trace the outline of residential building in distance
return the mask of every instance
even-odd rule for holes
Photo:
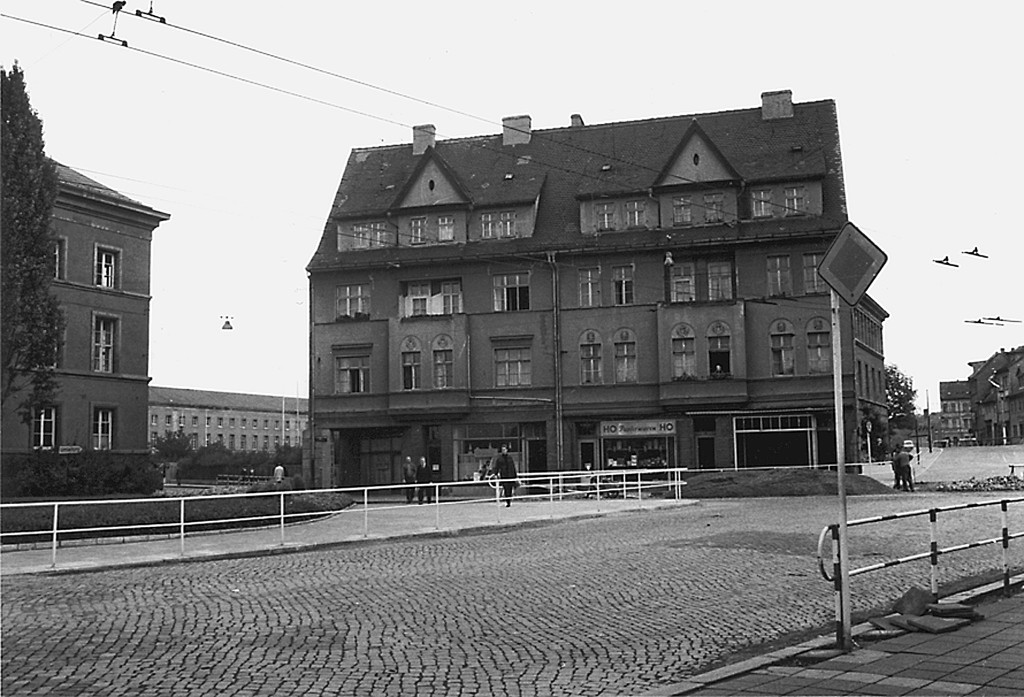
[[[968,381],[971,385],[973,428],[974,433],[981,444],[998,445],[1024,442],[1024,345],[1010,350],[1001,349],[986,360],[969,363],[973,371]]]
[[[25,452],[37,449],[73,452],[84,449],[107,450],[119,453],[147,453],[145,407],[148,401],[150,273],[150,250],[154,230],[171,216],[133,200],[57,162],[59,189],[52,216],[53,258],[53,280],[51,289],[65,316],[65,332],[57,366],[58,390],[53,404],[37,409],[28,425],[14,410],[21,400],[13,397],[3,412],[3,452]]]
[[[974,434],[971,385],[969,380],[939,382],[940,398],[940,425],[935,436],[936,440],[949,445],[959,445],[961,440],[971,438]]]
[[[444,479],[469,479],[505,443],[523,471],[679,466],[709,468],[772,465],[810,466],[836,462],[830,291],[816,269],[847,216],[835,102],[793,103],[790,91],[766,92],[756,108],[593,125],[573,114],[568,127],[534,130],[529,115],[505,118],[501,134],[437,141],[434,125],[416,126],[408,144],[355,149],[348,160],[319,246],[308,265],[311,291],[311,427],[315,435],[312,480],[319,486],[399,483],[402,457],[424,455]],[[840,307],[845,452],[860,452],[860,422],[866,412],[884,412],[883,308],[867,297],[855,307]]]
[[[149,440],[151,444],[159,438],[180,432],[188,436],[194,449],[218,443],[233,451],[271,451],[283,446],[302,446],[303,431],[307,425],[308,402],[306,398],[246,394],[151,386],[149,390]]]

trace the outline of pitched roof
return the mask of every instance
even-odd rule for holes
[[[168,220],[170,215],[147,206],[116,191],[55,160],[51,160],[56,167],[59,183],[62,190],[80,195],[86,198],[97,199],[113,205],[131,209],[161,220]]]
[[[154,406],[172,406],[218,410],[236,410],[281,413],[283,400],[285,413],[295,414],[297,401],[300,413],[305,414],[308,410],[308,399],[284,396],[274,396],[223,392],[155,386],[151,385],[149,389],[149,405]]]

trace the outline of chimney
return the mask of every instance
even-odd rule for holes
[[[585,125],[582,116],[579,114],[571,114],[571,127],[576,128],[581,127]]]
[[[503,145],[510,145],[529,144],[531,137],[531,117],[528,115],[522,115],[503,118]]]
[[[783,90],[779,91],[767,92],[762,93],[762,118],[764,121],[788,118],[792,118],[793,114],[792,94],[792,90]]]
[[[432,124],[413,126],[413,155],[420,155],[424,153],[428,147],[433,147],[435,144],[436,127]]]

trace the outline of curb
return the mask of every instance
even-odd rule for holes
[[[814,650],[834,649],[836,640],[834,635],[823,635],[793,646],[776,650],[704,673],[693,676],[685,680],[641,693],[639,697],[673,697],[687,694],[725,680],[755,671]],[[1002,582],[994,582],[943,597],[943,601],[957,603],[972,604],[1003,592],[1004,586]],[[850,633],[855,637],[875,629],[870,623],[865,622],[853,627]],[[1011,578],[1009,587],[1013,593],[1019,591],[1024,584],[1024,574]]]

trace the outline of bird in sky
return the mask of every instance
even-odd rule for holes
[[[979,252],[978,246],[975,246],[973,250],[969,251],[963,251],[963,254],[974,256],[981,258],[988,258],[988,255],[983,254]]]
[[[959,265],[949,261],[948,255],[943,258],[944,259],[938,260],[933,260],[935,263],[948,266],[954,267],[958,267]]]

